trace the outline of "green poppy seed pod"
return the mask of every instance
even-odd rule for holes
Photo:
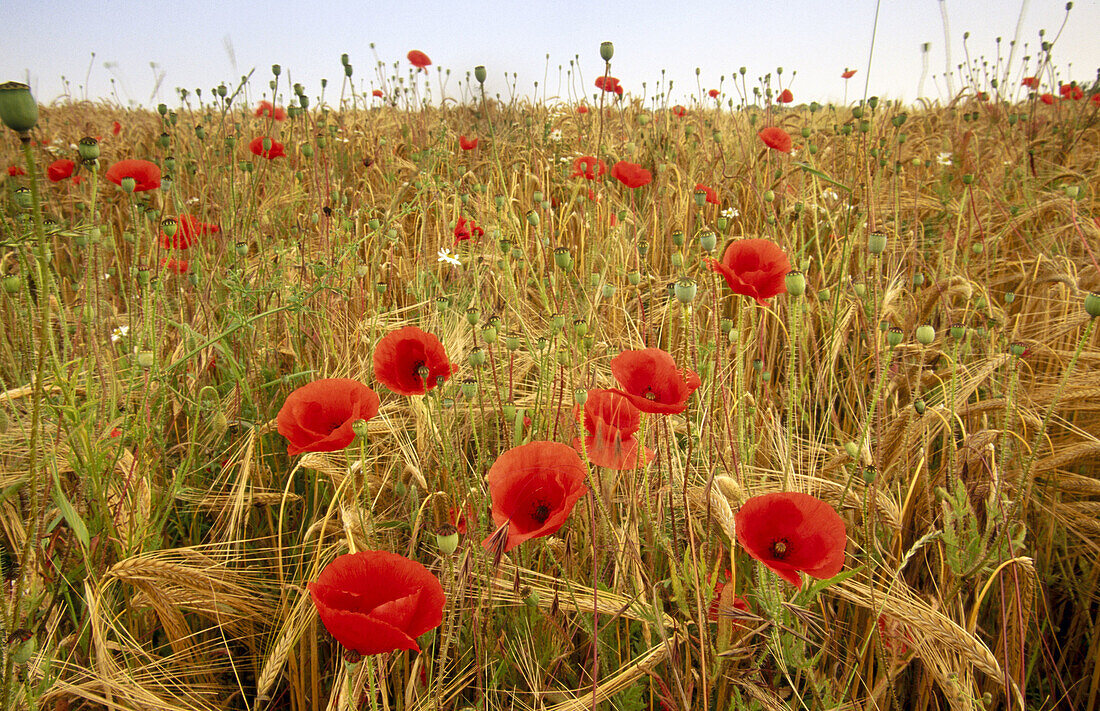
[[[683,259],[682,255],[678,252],[674,252],[671,256],[671,263],[673,267],[680,268],[683,266]]]
[[[452,555],[457,549],[459,541],[459,534],[457,529],[454,525],[448,524],[443,524],[437,529],[436,536],[436,543],[442,553],[448,556]]]
[[[344,65],[344,70],[345,76],[349,78],[353,76],[353,68],[351,63]]]
[[[928,346],[935,340],[935,328],[931,325],[926,324],[919,326],[916,330],[916,340],[922,345]]]
[[[502,413],[506,421],[510,422],[514,420],[517,410],[516,405],[511,400],[502,404]]]
[[[144,369],[149,369],[154,365],[155,359],[152,351],[145,350],[137,352],[135,359],[137,365]]]
[[[811,133],[810,129],[807,127],[803,127],[800,132],[802,138],[809,138],[809,137]]]
[[[554,260],[556,266],[564,271],[569,271],[572,267],[574,262],[571,253],[567,247],[558,247],[554,249]]]
[[[505,338],[505,344],[507,349],[512,352],[517,351],[521,343],[520,335],[513,333],[508,333]]]
[[[966,329],[965,325],[956,323],[950,326],[949,332],[950,336],[955,339],[960,339],[964,337],[966,333]]]
[[[632,286],[637,286],[640,282],[641,278],[641,274],[637,270],[633,270],[627,273],[627,277],[628,283]]]
[[[704,232],[700,237],[700,245],[703,250],[707,252],[711,252],[715,249],[717,238],[714,232]]]
[[[573,333],[576,337],[583,338],[587,333],[588,329],[588,325],[585,319],[579,318],[573,321],[572,325]]]
[[[1027,352],[1027,347],[1022,343],[1016,342],[1012,342],[1009,347],[1009,352],[1015,357],[1019,358],[1024,356]]]
[[[615,286],[611,284],[605,283],[602,288],[602,298],[609,299],[613,297],[616,291]]]
[[[774,202],[776,196],[773,190],[766,190],[763,195],[764,200],[769,203]]]
[[[298,96],[299,103],[302,110],[308,109],[309,105],[309,97],[303,94]]]
[[[555,358],[558,364],[565,367],[569,367],[571,364],[571,351],[567,349],[561,349],[556,352]]]
[[[636,121],[638,124],[643,126],[648,124],[652,120],[649,114],[643,112],[636,115]]]
[[[976,255],[982,254],[984,250],[984,246],[981,242],[971,245],[971,252]]]
[[[724,217],[719,217],[716,222],[717,229],[723,233],[727,231],[729,222],[728,218]]]
[[[314,150],[312,146],[308,143],[301,146],[300,150],[303,156],[307,158],[312,158],[314,154]]]
[[[349,64],[350,58],[349,60],[349,55],[346,53],[342,53],[340,59],[342,66],[346,66]]]
[[[465,399],[470,400],[477,394],[477,385],[476,380],[467,378],[463,380],[461,384],[461,393]]]
[[[494,325],[488,325],[482,328],[481,333],[482,340],[490,344],[496,343],[498,339],[498,328]]]
[[[477,65],[474,70],[475,80],[480,84],[484,84],[486,80],[487,76],[487,72],[484,65]]]
[[[859,129],[861,133],[869,133],[871,126],[870,121],[865,120],[861,121],[860,120]]]
[[[869,465],[862,469],[862,477],[865,483],[869,485],[873,483],[877,476],[877,469],[873,466]]]
[[[895,327],[891,327],[887,333],[887,343],[892,348],[897,346],[903,341],[904,334],[901,328]]]
[[[375,290],[378,295],[382,295],[387,291],[388,285],[386,282],[380,281],[375,283]]]
[[[862,118],[864,112],[863,111],[862,107],[856,107],[852,109],[852,117],[858,119]]]
[[[533,227],[537,227],[540,223],[540,219],[538,213],[533,209],[527,212],[526,217],[528,224]]]
[[[895,116],[891,121],[892,125],[897,128],[900,128],[906,122],[908,117],[906,113],[902,113]]]
[[[18,274],[8,274],[3,277],[2,283],[4,292],[8,294],[17,294],[21,289],[23,284],[23,280]]]
[[[120,182],[120,186],[125,192],[130,193],[134,192],[137,184],[135,178],[128,176],[122,178]]]
[[[676,281],[675,288],[675,293],[677,300],[686,305],[691,303],[697,295],[697,284],[690,278],[684,277]]]
[[[603,41],[600,46],[600,57],[606,62],[610,62],[613,57],[614,51],[614,46],[612,42],[608,41]]]
[[[177,165],[176,160],[173,156],[167,156],[164,160],[164,167],[165,171],[170,172],[174,171]]]
[[[533,202],[538,203],[542,203],[544,196],[541,191],[534,191],[532,197]]]
[[[884,232],[876,230],[871,232],[868,236],[868,252],[875,255],[881,254],[885,250],[887,242],[887,238]]]
[[[805,294],[807,285],[805,276],[803,272],[796,270],[786,273],[785,282],[787,292],[793,296],[799,297]]]
[[[628,214],[627,210],[623,209],[618,211],[617,216],[618,222],[622,222],[626,220]]]
[[[477,324],[480,319],[480,311],[475,307],[471,307],[466,310],[466,319],[468,324],[472,326]]]
[[[249,247],[247,243],[243,241],[236,242],[234,247],[234,251],[237,256],[242,257],[246,256],[249,252]]]
[[[38,108],[27,84],[16,82],[6,82],[0,85],[0,119],[8,128],[19,133],[26,141],[30,137],[25,135],[36,125],[38,116]]]
[[[913,275],[913,282],[914,286],[920,286],[924,284],[925,278],[923,274],[919,272]]]
[[[221,98],[225,98],[228,93],[228,89],[226,85],[222,83],[215,89],[215,93]]]
[[[166,104],[160,103],[157,107],[157,111],[162,117],[166,116],[168,112],[168,108]]]
[[[281,75],[281,66],[278,64],[273,64],[271,68],[272,74],[277,77]]]
[[[1064,191],[1066,196],[1071,199],[1077,199],[1080,193],[1080,188],[1076,185],[1065,186]]]
[[[1004,296],[1005,303],[1012,304],[1015,300],[1015,296],[1014,292],[1006,292]]]
[[[1087,314],[1092,318],[1100,317],[1100,293],[1092,292],[1085,296],[1084,301],[1084,306]]]
[[[450,305],[450,301],[449,297],[445,296],[437,296],[435,299],[435,304],[438,312],[444,312]]]
[[[368,434],[368,424],[366,420],[362,419],[357,419],[352,425],[352,429],[355,436],[361,440],[366,439]]]
[[[100,152],[99,141],[92,137],[85,136],[78,141],[78,152],[82,160],[87,161],[93,161],[99,158]]]
[[[174,237],[178,229],[178,222],[173,218],[167,218],[161,221],[161,230],[168,238]]]
[[[637,243],[637,249],[640,257],[644,259],[648,253],[649,245],[648,241],[644,239],[640,239]]]
[[[841,135],[847,136],[852,133],[852,126],[849,124],[845,124],[840,127],[840,131]]]
[[[693,195],[696,206],[702,208],[705,204],[707,195],[706,191],[702,190],[696,190]]]
[[[671,239],[675,247],[679,247],[683,245],[684,241],[684,234],[682,230],[677,230],[672,233]]]
[[[1017,122],[1019,118],[1018,114],[1010,114],[1008,117],[1008,121],[1009,125],[1015,125]]]

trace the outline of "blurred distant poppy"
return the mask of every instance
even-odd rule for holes
[[[414,66],[421,70],[427,72],[426,67],[431,65],[432,63],[428,56],[423,52],[419,50],[411,50],[407,55],[408,61]]]
[[[683,412],[691,395],[701,384],[699,376],[690,369],[678,369],[672,355],[656,347],[638,350],[625,350],[610,361],[611,373],[621,387],[612,391],[625,396],[641,411],[653,414],[677,414]]]
[[[75,168],[74,161],[66,159],[59,159],[50,164],[47,168],[47,177],[52,182],[59,182],[71,176]]]
[[[116,135],[116,136],[120,133],[121,129],[121,125],[119,121],[114,121],[112,125],[112,135]]]
[[[1040,100],[1045,104],[1049,105],[1053,105],[1055,100],[1052,94],[1048,93],[1045,93],[1040,96]]]
[[[810,495],[792,492],[781,492],[752,497],[745,502],[735,516],[737,540],[753,558],[763,563],[783,579],[795,586],[800,586],[799,570],[819,579],[831,578],[839,573],[843,566],[847,538],[844,521],[830,505]]]
[[[446,597],[439,579],[422,564],[389,551],[364,550],[339,556],[326,566],[316,580],[308,585],[309,593],[323,625],[343,647],[363,655],[373,655],[402,650],[421,651],[416,638],[440,626]]]
[[[141,192],[159,188],[161,183],[161,171],[157,165],[149,161],[137,159],[127,159],[115,163],[106,171],[105,176],[107,180],[121,187],[123,178],[132,178],[135,182],[134,192]]]
[[[254,113],[255,117],[267,117],[272,118],[276,121],[283,121],[286,117],[286,111],[280,107],[274,107],[270,101],[263,100],[259,104]]]
[[[595,156],[582,156],[577,158],[573,162],[573,172],[570,177],[576,177],[580,176],[590,181],[602,176],[606,173],[607,169],[605,162],[596,158]]]
[[[1083,91],[1080,86],[1073,84],[1064,84],[1059,87],[1059,93],[1064,99],[1075,100],[1080,100],[1083,96]]]
[[[274,159],[280,157],[286,157],[283,144],[265,136],[260,136],[255,138],[250,142],[249,147],[250,151],[255,155],[269,159]],[[265,140],[270,141],[270,148],[265,151],[264,144]]]
[[[722,274],[732,292],[753,298],[761,305],[765,305],[765,300],[779,294],[786,293],[785,277],[791,268],[787,255],[777,244],[765,239],[743,239],[732,242],[724,253],[721,261],[709,260],[711,270]]]
[[[614,77],[601,75],[595,78],[595,87],[606,92],[622,95],[623,91],[619,83],[619,79]]]
[[[781,128],[775,127],[767,127],[762,129],[758,133],[758,137],[770,148],[785,153],[790,153],[792,146],[792,140],[789,134]]]
[[[1100,104],[1100,93],[1095,93],[1090,97],[1090,101],[1095,104]]]
[[[478,138],[475,137],[470,139],[463,135],[460,135],[459,140],[459,145],[462,150],[472,150],[477,148],[478,142]]]
[[[77,186],[83,183],[85,180],[84,176],[78,174],[78,175],[73,176],[72,180],[73,186]]]
[[[161,263],[162,269],[175,274],[186,274],[189,270],[189,264],[188,260],[182,259],[166,258],[162,258]]]
[[[372,96],[378,98],[382,98],[384,95],[381,89],[374,89],[372,92]]]
[[[791,103],[793,100],[793,93],[788,89],[784,89],[779,95],[777,99],[778,103]]]
[[[686,108],[682,105],[674,105],[671,111],[671,113],[679,118],[683,118],[687,112]]]
[[[373,356],[374,376],[385,386],[395,393],[408,396],[422,394],[436,387],[438,379],[447,380],[453,373],[454,369],[449,360],[442,344],[436,336],[426,332],[415,326],[408,326],[386,334],[376,345]]]
[[[184,250],[189,248],[200,236],[221,232],[218,225],[205,223],[190,215],[180,215],[174,218],[176,222],[176,231],[170,238],[165,232],[162,226],[159,237],[161,245],[166,249]]]
[[[305,452],[325,452],[343,450],[355,439],[353,424],[359,420],[369,420],[378,414],[380,402],[378,395],[364,384],[351,379],[336,378],[317,380],[297,388],[288,395],[276,418],[278,432],[288,440],[288,455],[293,456]]]
[[[715,190],[703,184],[700,183],[695,185],[694,192],[705,192],[706,196],[706,203],[718,205],[717,195]]]
[[[581,114],[585,114],[588,113],[588,107],[584,104],[580,104],[577,108],[577,113]]]
[[[629,188],[636,188],[644,186],[650,183],[652,179],[651,173],[639,165],[625,161],[619,161],[611,168],[611,175]]]
[[[579,418],[583,412],[583,422],[586,433],[583,452],[580,438],[573,439],[573,448],[579,453],[586,454],[589,461],[593,464],[615,470],[628,470],[637,467],[639,443],[634,436],[640,426],[640,412],[628,397],[611,390],[594,389],[588,391],[587,399],[583,407],[576,407],[575,416]],[[653,460],[654,452],[646,448],[646,460]]]
[[[587,491],[584,481],[587,473],[584,463],[572,448],[562,443],[546,441],[534,441],[508,450],[498,457],[486,475],[492,502],[492,515],[498,531],[483,540],[483,546],[490,550],[499,545],[501,552],[507,552],[528,539],[555,534],[568,518],[577,502]]]
[[[1039,85],[1039,81],[1037,77],[1033,76],[1025,77],[1021,80],[1021,85],[1031,89],[1037,89]]]
[[[712,98],[716,98],[718,97],[720,92],[716,89],[710,89],[708,92],[708,96]]]
[[[847,69],[840,75],[844,79],[850,79],[855,74],[857,70],[853,69]]]
[[[13,177],[26,175],[26,171],[20,166],[13,165],[8,167],[7,171],[9,176]]]

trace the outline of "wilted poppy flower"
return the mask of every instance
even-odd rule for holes
[[[769,147],[775,150],[785,153],[790,153],[792,146],[792,140],[788,133],[782,129],[777,127],[768,127],[761,129],[758,133],[758,137]]]
[[[287,398],[277,416],[277,431],[288,440],[288,455],[292,456],[305,452],[324,452],[345,449],[355,438],[353,426],[357,420],[369,420],[378,414],[380,400],[377,394],[365,385],[354,380],[337,378],[313,381],[294,390]]]
[[[857,70],[853,69],[847,69],[840,75],[844,79],[850,79],[855,74]]]
[[[657,414],[675,414],[683,412],[691,395],[701,384],[699,376],[690,369],[678,369],[672,355],[656,347],[638,350],[625,350],[612,359],[610,365],[612,374],[621,387],[612,391],[625,396],[642,412]]]
[[[682,105],[676,105],[671,109],[672,114],[680,118],[686,117],[687,109]]]
[[[708,96],[712,98],[716,98],[718,97],[720,92],[716,89],[710,89],[708,92]]]
[[[581,176],[590,181],[602,176],[606,173],[607,169],[605,162],[596,158],[595,156],[582,156],[577,158],[573,162],[573,172],[570,177],[576,177]]]
[[[66,159],[59,159],[50,164],[47,168],[47,177],[52,182],[59,182],[71,176],[75,168],[74,161]]]
[[[776,244],[766,239],[746,239],[732,242],[724,253],[721,262],[709,259],[711,270],[723,275],[733,293],[752,297],[763,306],[766,299],[786,292],[785,278],[791,267],[786,253]]]
[[[343,647],[363,655],[372,655],[401,650],[420,651],[416,638],[441,625],[445,595],[439,579],[420,563],[391,552],[369,550],[339,556],[322,571],[317,580],[308,585],[311,597],[324,626]]]
[[[478,142],[478,138],[474,137],[475,138],[469,139],[464,135],[460,135],[459,140],[459,145],[462,150],[472,150],[477,148]]]
[[[788,89],[784,89],[779,95],[777,99],[778,103],[791,103],[793,100],[793,93]]]
[[[177,274],[186,274],[189,270],[189,264],[188,260],[182,259],[162,258],[161,263],[161,268],[169,272]]]
[[[585,114],[588,113],[588,107],[584,104],[580,104],[577,108],[577,113],[581,114]]]
[[[372,96],[378,98],[382,98],[384,95],[381,89],[374,89],[372,92]]]
[[[121,129],[121,125],[119,121],[114,121],[112,125],[112,135],[119,135]]]
[[[281,157],[286,157],[283,144],[265,136],[260,136],[252,140],[249,145],[250,151],[255,155],[270,159]],[[264,140],[270,140],[270,149],[264,150]]]
[[[26,175],[26,171],[20,166],[13,165],[8,167],[7,171],[9,176],[13,177]]]
[[[456,246],[461,241],[469,240],[473,237],[480,237],[484,235],[484,230],[473,221],[460,216],[453,231]]]
[[[431,65],[432,63],[428,56],[423,52],[419,50],[411,50],[407,55],[408,61],[414,66],[423,71],[427,72],[426,67]]]
[[[601,75],[595,78],[595,87],[606,92],[622,95],[623,91],[619,83],[619,79],[614,77]]]
[[[166,249],[184,250],[189,248],[200,236],[221,232],[218,225],[205,223],[190,215],[180,215],[174,218],[177,226],[175,234],[170,237],[162,229],[159,235],[161,245]]]
[[[619,161],[611,168],[611,175],[629,188],[636,188],[641,187],[650,183],[652,179],[651,173],[639,165],[625,161]]]
[[[587,399],[583,407],[583,418],[586,435],[583,452],[580,438],[574,438],[573,447],[579,453],[586,454],[589,461],[593,464],[616,470],[627,470],[637,467],[639,442],[634,436],[640,426],[640,412],[629,398],[611,390],[594,389],[588,391]],[[655,453],[647,447],[646,460],[651,460]],[[578,405],[574,415],[580,417],[582,408]]]
[[[137,159],[127,159],[115,163],[106,171],[105,176],[107,180],[121,186],[123,178],[132,178],[135,182],[134,192],[141,192],[159,188],[161,183],[161,171],[157,165],[149,161]]]
[[[276,121],[283,121],[286,117],[286,111],[280,107],[274,107],[270,101],[262,100],[254,112],[254,116],[259,117],[265,117],[272,118]]]
[[[400,395],[412,395],[423,394],[435,387],[439,378],[445,381],[451,376],[454,370],[439,339],[415,326],[409,326],[389,333],[377,343],[373,356],[374,376],[390,390]]]
[[[494,462],[487,476],[487,480],[492,501],[492,515],[498,531],[483,541],[483,547],[492,548],[504,537],[501,552],[507,552],[528,539],[550,535],[558,531],[567,519],[576,503],[588,491],[585,485],[586,467],[573,448],[561,443],[545,441],[534,441],[506,451]]]
[[[1083,96],[1083,91],[1080,86],[1073,84],[1064,84],[1059,87],[1059,93],[1064,99],[1073,100],[1080,100]]]
[[[1031,89],[1036,89],[1039,85],[1039,81],[1037,77],[1033,76],[1025,77],[1021,80],[1021,85]]]
[[[1050,105],[1054,105],[1054,98],[1052,94],[1048,93],[1045,93],[1040,96],[1040,100],[1045,104]]]
[[[715,190],[703,184],[700,183],[695,185],[694,189],[696,192],[703,191],[706,195],[706,203],[718,205],[717,195]]]
[[[830,505],[810,495],[792,492],[781,492],[752,497],[745,502],[735,516],[737,539],[749,554],[793,585],[800,586],[799,570],[819,579],[826,579],[837,575],[843,567],[846,541],[845,523]]]

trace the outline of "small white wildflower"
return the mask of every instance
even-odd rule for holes
[[[940,152],[937,157],[937,163],[944,166],[950,166],[952,163],[952,154],[948,152]]]
[[[438,262],[445,262],[457,266],[461,266],[460,260],[452,254],[450,250],[446,248],[440,248],[438,252]]]
[[[830,189],[825,189],[822,193],[822,197],[828,200],[834,201],[839,200],[839,196],[834,190]]]
[[[129,334],[130,329],[128,325],[122,325],[113,329],[110,337],[112,343],[117,343]]]
[[[733,219],[739,217],[740,213],[738,209],[734,207],[729,207],[721,212],[721,216],[729,219]]]
[[[549,136],[550,140],[556,142],[560,142],[562,139],[562,131],[559,129],[555,129],[550,132]]]

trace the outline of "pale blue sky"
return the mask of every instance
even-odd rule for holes
[[[404,61],[409,49],[421,49],[438,65],[452,70],[448,95],[458,95],[458,80],[479,63],[488,67],[488,91],[507,95],[504,74],[518,73],[517,93],[530,94],[535,80],[542,84],[549,53],[548,95],[555,96],[571,60],[579,54],[585,93],[593,93],[592,81],[603,69],[598,50],[601,40],[613,40],[616,50],[612,70],[629,93],[641,95],[643,80],[651,97],[664,69],[674,84],[670,99],[686,103],[696,92],[696,66],[703,91],[716,87],[722,74],[730,92],[730,76],[746,65],[750,81],[780,66],[798,101],[840,99],[846,90],[840,75],[846,66],[859,70],[848,86],[848,100],[860,97],[869,78],[869,94],[913,101],[921,75],[921,43],[932,43],[923,95],[940,99],[946,94],[943,28],[938,0],[882,0],[873,64],[867,65],[875,11],[875,0],[822,1],[796,0],[706,2],[641,0],[625,2],[506,0],[446,3],[421,0],[362,2],[268,0],[262,3],[202,0],[186,4],[153,0],[45,0],[4,3],[5,37],[0,46],[0,80],[30,80],[39,100],[48,103],[63,93],[61,77],[67,77],[73,94],[81,98],[86,74],[89,98],[110,97],[114,75],[120,100],[152,105],[159,100],[174,104],[176,87],[202,88],[205,96],[219,81],[233,82],[255,67],[249,99],[255,102],[268,88],[272,63],[283,65],[282,90],[288,76],[317,97],[322,76],[330,80],[326,96],[335,102],[343,78],[340,53],[349,53],[358,81],[375,79],[371,41],[383,62]],[[970,57],[996,58],[998,35],[1006,58],[1021,10],[1021,0],[947,0],[954,65],[965,61],[962,35],[968,30]],[[1092,83],[1100,66],[1100,0],[1076,1],[1069,22],[1055,46],[1054,59],[1060,78]],[[1064,1],[1029,0],[1025,10],[1012,76],[1018,83],[1024,42],[1035,65],[1041,27],[1051,40],[1062,25]],[[165,74],[158,97],[151,97],[155,82],[151,61]],[[232,46],[236,69],[225,47]]]

